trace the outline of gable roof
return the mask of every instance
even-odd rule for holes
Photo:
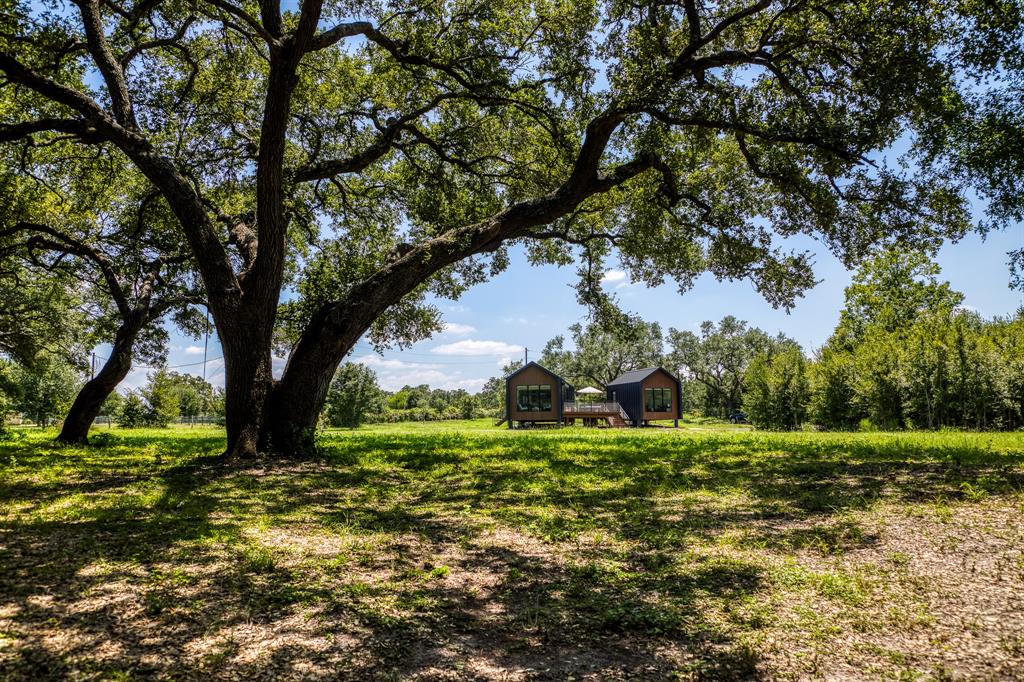
[[[606,385],[607,387],[618,385],[637,383],[643,381],[653,374],[659,371],[663,372],[679,384],[678,378],[660,366],[640,369],[629,371],[622,374]]]
[[[564,384],[572,386],[560,376],[536,362],[535,361],[531,361],[526,364],[505,377],[506,382],[510,380],[533,365],[546,373],[557,379]]]

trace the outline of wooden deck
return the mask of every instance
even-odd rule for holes
[[[602,421],[611,427],[625,427],[630,425],[628,417],[618,402],[596,402],[592,403],[578,402],[564,404],[563,417],[566,424],[574,424],[576,419],[582,419],[585,425],[597,425]]]

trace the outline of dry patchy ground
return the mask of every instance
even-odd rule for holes
[[[217,431],[117,432],[92,448],[56,448],[40,434],[0,444],[0,677],[15,679],[487,679],[1005,679],[1024,676],[1024,438],[1021,434],[767,435],[740,433],[596,433],[577,430],[548,433],[389,430],[330,434],[320,460],[225,466],[215,458],[223,439]]]

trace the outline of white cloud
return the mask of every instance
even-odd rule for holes
[[[353,362],[384,370],[409,369],[417,368],[421,369],[430,368],[436,368],[440,365],[429,363],[419,363],[407,362],[395,359],[387,359],[377,355],[367,355],[354,359]]]
[[[444,307],[446,311],[460,313],[465,313],[470,311],[470,307],[460,304],[454,305],[448,305]]]
[[[287,361],[286,357],[272,356],[272,374],[275,379],[280,379],[283,373]]]
[[[498,356],[517,354],[522,351],[523,347],[499,341],[479,340],[466,340],[445,344],[435,347],[432,352],[440,355],[465,356],[487,356],[491,355]]]
[[[601,280],[602,283],[609,284],[623,282],[627,279],[627,275],[625,271],[614,269],[605,272]]]
[[[184,349],[184,353],[187,355],[202,355],[204,352],[204,348],[197,346],[189,346]]]
[[[507,356],[498,359],[497,365],[500,369],[504,367],[512,362],[512,358]]]
[[[419,369],[404,372],[388,373],[383,374],[378,377],[378,382],[381,388],[388,391],[398,391],[405,385],[413,386],[424,384],[428,384],[435,389],[445,382],[449,381],[449,377],[443,372],[433,369]]]
[[[483,378],[462,378],[458,374],[450,375],[438,370],[416,370],[412,371],[385,374],[377,378],[381,389],[393,392],[400,390],[403,386],[414,386],[422,384],[429,384],[432,389],[454,390],[461,388],[473,393],[480,391],[487,379]]]
[[[470,334],[476,331],[476,328],[470,325],[449,322],[444,324],[443,332],[447,334],[460,335]]]
[[[439,386],[446,390],[455,390],[461,388],[466,390],[471,393],[475,393],[480,391],[487,380],[486,378],[467,378],[469,379],[451,380]]]

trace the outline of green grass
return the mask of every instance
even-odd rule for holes
[[[446,670],[466,679],[535,670],[538,676],[685,678],[813,677],[845,670],[868,678],[959,675],[1008,676],[1024,662],[1024,625],[1008,616],[998,628],[963,623],[989,623],[1000,603],[1010,610],[1024,578],[1024,535],[1016,524],[1024,505],[1024,433],[774,434],[699,424],[682,429],[513,431],[477,420],[370,426],[324,433],[319,460],[223,465],[217,456],[225,444],[220,429],[102,430],[103,447],[70,448],[52,444],[52,432],[27,430],[0,444],[0,677],[243,676],[270,669],[300,677],[303,664],[345,671],[349,677],[405,677]],[[998,593],[965,607],[979,590]]]

